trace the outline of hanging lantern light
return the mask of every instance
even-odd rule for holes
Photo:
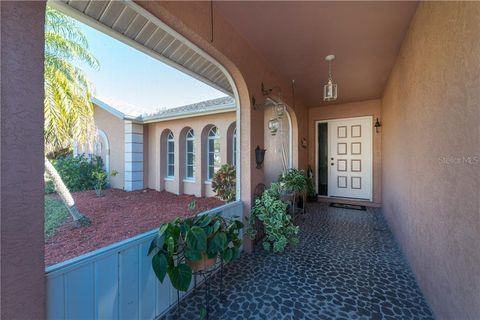
[[[333,101],[337,99],[337,84],[333,83],[332,76],[331,64],[334,59],[335,59],[335,55],[329,55],[325,57],[325,59],[329,65],[329,72],[328,81],[326,85],[324,85],[324,101]]]
[[[284,103],[280,102],[276,104],[274,108],[277,118],[282,118],[285,113],[286,108]]]
[[[271,118],[268,123],[268,127],[270,131],[271,135],[275,136],[279,128],[279,122],[277,118]]]

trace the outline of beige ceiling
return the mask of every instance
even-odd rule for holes
[[[266,59],[277,72],[289,80],[295,79],[298,93],[309,107],[323,105],[323,85],[327,78],[328,67],[323,58],[329,54],[336,54],[336,59],[333,66],[333,78],[338,84],[338,100],[334,103],[341,103],[380,98],[408,27],[417,6],[416,2],[271,2],[220,2],[215,2],[215,9],[231,22],[232,26],[244,36]]]

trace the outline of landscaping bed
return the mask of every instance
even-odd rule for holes
[[[70,217],[52,233],[53,235],[45,241],[45,262],[47,266],[67,260],[108,245],[151,230],[158,227],[163,223],[178,217],[185,217],[209,209],[217,207],[225,203],[217,198],[199,198],[188,195],[177,195],[164,191],[160,192],[148,189],[139,191],[127,192],[117,189],[107,189],[104,197],[96,197],[95,191],[86,191],[76,192],[72,194],[80,211],[92,220],[92,225],[82,228],[72,229],[72,218]],[[188,205],[193,199],[197,201],[196,211],[188,212]],[[54,200],[56,196],[49,196]]]

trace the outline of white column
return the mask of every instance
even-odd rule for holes
[[[125,143],[125,170],[124,187],[125,191],[129,191],[140,190],[144,188],[143,173],[144,168],[143,149],[143,125],[134,123],[126,119],[124,123]]]

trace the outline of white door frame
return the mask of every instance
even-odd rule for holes
[[[314,171],[315,179],[315,183],[316,191],[318,192],[319,183],[318,168],[318,124],[323,123],[327,123],[335,121],[349,120],[356,119],[369,119],[373,122],[373,115],[368,116],[363,116],[344,118],[337,118],[325,120],[319,120],[315,121],[315,173]],[[371,202],[373,201],[373,182],[374,184],[373,175],[373,155],[374,157],[373,148],[373,128],[371,128],[372,131],[370,147],[371,149],[370,151],[372,156],[370,165],[371,169],[370,170],[372,184],[371,182],[370,186],[371,190],[370,191],[371,198],[367,200]],[[330,189],[327,196],[319,195],[319,197],[328,198],[337,198],[330,196]],[[330,177],[331,166],[329,164],[328,169],[327,177]],[[357,201],[366,201],[362,199],[348,198],[341,198],[344,199],[351,199]],[[328,142],[328,149],[330,149],[330,136]],[[328,155],[330,150],[327,150]]]

